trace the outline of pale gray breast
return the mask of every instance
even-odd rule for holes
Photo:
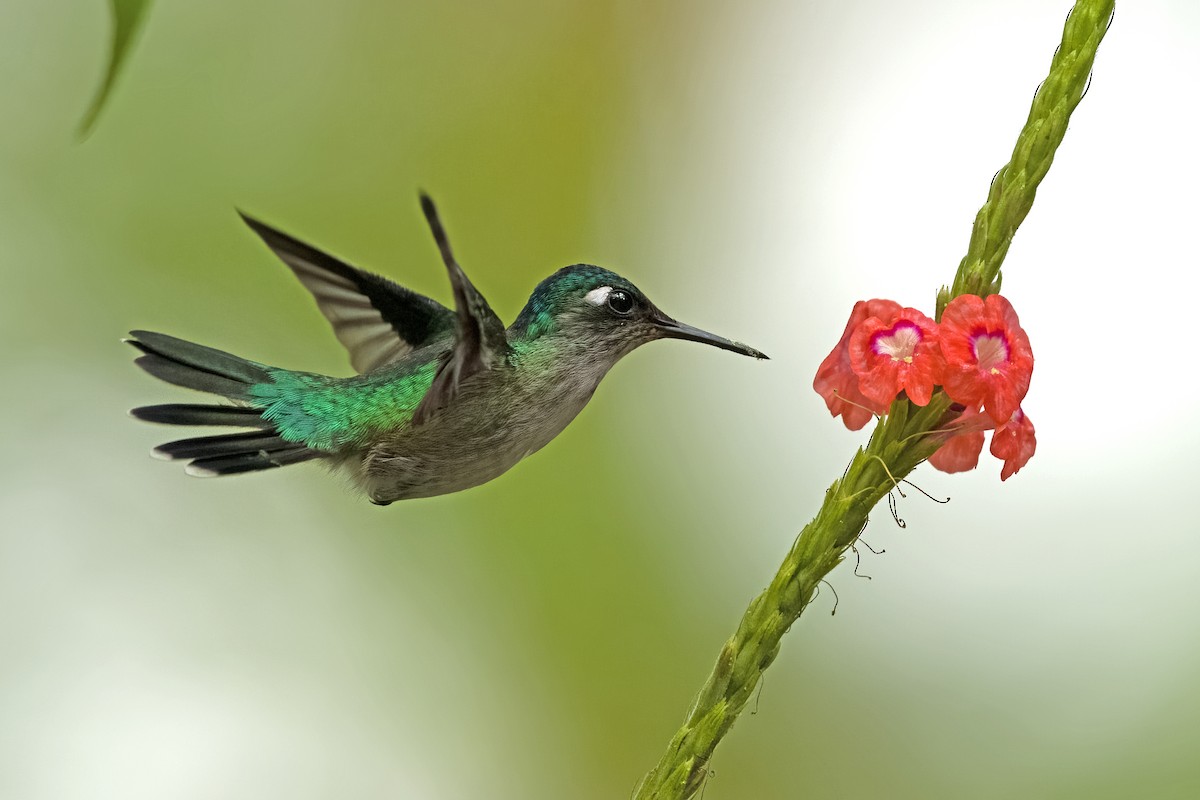
[[[443,494],[477,486],[502,474],[526,456],[544,447],[570,423],[586,404],[596,388],[596,381],[568,374],[539,373],[532,377],[514,370],[482,373],[465,382],[453,403],[424,424],[387,436],[366,453],[362,465],[362,479],[369,496],[378,502]]]

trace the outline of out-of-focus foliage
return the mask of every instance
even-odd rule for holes
[[[101,85],[80,126],[81,134],[86,135],[92,129],[100,112],[110,96],[113,86],[130,50],[135,34],[142,22],[142,18],[151,4],[151,0],[110,0],[112,11],[112,23],[111,52]]]

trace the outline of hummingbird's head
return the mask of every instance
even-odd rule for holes
[[[672,338],[692,340],[760,359],[768,358],[763,353],[745,345],[679,322],[662,312],[630,281],[606,269],[589,265],[575,265],[561,269],[541,282],[536,288],[513,326],[513,333],[528,341],[554,336],[557,346],[583,350],[599,362],[610,365],[640,345],[657,339]]]

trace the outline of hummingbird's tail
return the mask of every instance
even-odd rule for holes
[[[164,424],[251,428],[248,432],[181,439],[155,448],[155,454],[168,459],[191,459],[185,471],[195,476],[214,476],[262,470],[304,461],[320,456],[321,452],[296,441],[290,441],[281,437],[275,423],[262,417],[262,409],[244,406],[187,404],[166,404],[135,408],[130,413],[138,419]],[[150,374],[174,385],[220,395],[237,402],[252,401],[251,387],[271,382],[273,378],[267,367],[221,351],[162,334],[135,330],[127,342],[144,353],[134,362]]]

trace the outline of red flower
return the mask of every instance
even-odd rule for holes
[[[820,365],[813,384],[815,390],[823,397],[830,412],[835,417],[841,415],[844,423],[851,430],[858,430],[865,426],[875,414],[884,414],[891,399],[883,403],[873,402],[864,395],[859,387],[859,378],[852,369],[849,348],[850,339],[859,324],[871,317],[895,316],[901,309],[899,304],[889,300],[873,299],[856,303],[839,342]]]
[[[1002,481],[1019,471],[1032,457],[1036,449],[1036,439],[1034,427],[1029,419],[1019,407],[1009,421],[997,428],[993,435],[990,450],[991,454],[1005,461],[1001,476]]]
[[[834,416],[841,416],[848,429],[859,430],[874,416],[886,413],[894,400],[903,393],[917,406],[927,406],[938,384],[961,412],[945,429],[935,433],[943,442],[928,462],[943,472],[960,472],[976,468],[988,430],[994,430],[989,452],[1004,462],[1001,477],[1004,481],[1026,465],[1037,449],[1034,427],[1019,407],[1029,388],[1034,360],[1030,343],[1010,303],[1001,295],[961,295],[946,305],[940,325],[916,310],[888,300],[876,299],[856,303],[838,344],[823,361],[812,384]]]
[[[953,430],[945,444],[928,459],[928,463],[938,470],[949,473],[968,471],[976,467],[985,440],[984,431],[993,427],[993,423],[976,408],[967,408],[950,426]]]
[[[940,325],[940,345],[946,364],[943,386],[951,399],[968,407],[982,406],[997,424],[1005,423],[1016,413],[1028,390],[1034,361],[1029,341],[1010,303],[1000,295],[990,295],[985,299],[972,295],[959,295],[946,306]]]
[[[883,316],[874,315],[859,324],[850,338],[849,350],[852,369],[859,378],[859,387],[863,395],[886,408],[902,390],[918,406],[928,405],[935,384],[941,382],[945,364],[938,343],[938,330],[935,322],[914,308],[904,308]]]

